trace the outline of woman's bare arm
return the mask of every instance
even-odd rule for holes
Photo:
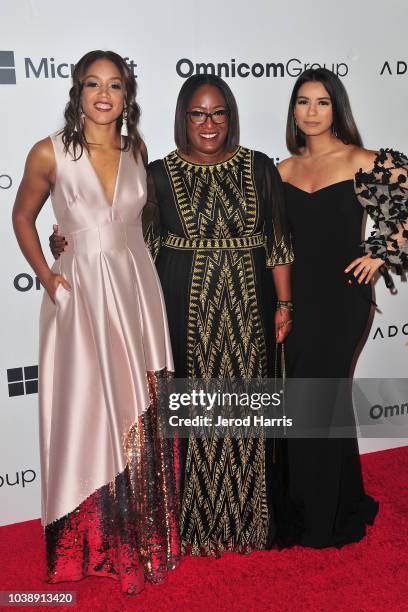
[[[38,215],[50,193],[55,179],[55,160],[51,142],[49,138],[41,141],[34,146],[28,155],[22,180],[19,187],[13,210],[13,226],[20,248],[41,282],[53,299],[57,285],[63,280],[55,281],[57,276],[51,272],[43,253],[35,224]],[[64,280],[63,284],[68,289],[70,285]]]

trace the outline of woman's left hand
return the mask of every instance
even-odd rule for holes
[[[364,256],[353,260],[345,270],[345,274],[354,270],[353,274],[357,279],[360,285],[364,280],[366,285],[369,283],[377,271],[385,262],[380,258],[372,258],[369,254]]]
[[[275,315],[275,327],[276,343],[282,343],[290,331],[292,327],[292,311],[286,308],[277,308]]]

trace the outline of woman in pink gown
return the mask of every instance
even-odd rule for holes
[[[173,368],[173,363],[163,298],[155,267],[142,239],[141,214],[146,198],[145,148],[136,129],[140,111],[135,101],[135,81],[123,59],[111,52],[94,51],[84,55],[75,68],[64,130],[36,144],[29,155],[13,212],[14,227],[21,249],[45,287],[40,320],[40,417],[42,488],[42,518],[46,537],[48,580],[54,582],[77,580],[89,575],[110,576],[119,579],[124,592],[133,593],[142,590],[145,579],[158,583],[178,561],[177,505],[178,499],[171,441],[161,438],[157,413],[161,390]],[[50,270],[43,255],[34,222],[50,192],[55,215],[69,245]]]

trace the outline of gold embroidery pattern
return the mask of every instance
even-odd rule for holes
[[[231,238],[214,239],[208,238],[201,238],[189,239],[169,233],[163,241],[163,245],[170,248],[193,250],[244,249],[259,247],[265,245],[265,239],[264,234],[260,233],[252,236],[247,236]]]
[[[262,326],[259,318],[256,292],[254,278],[255,274],[251,254],[248,250],[228,251],[221,250],[209,253],[200,250],[195,252],[189,306],[187,362],[189,376],[206,380],[218,377],[231,379],[240,378],[246,380],[260,377],[266,372],[266,352]]]
[[[164,242],[167,247],[193,249],[192,276],[189,298],[189,312],[187,326],[187,368],[189,377],[207,380],[212,378],[245,379],[259,378],[266,375],[267,362],[265,340],[258,308],[252,248],[264,248],[264,234],[255,234],[258,217],[258,205],[253,172],[253,152],[240,147],[231,159],[214,166],[202,166],[186,162],[175,151],[165,158],[165,165],[187,237],[168,235]],[[190,438],[187,452],[185,482],[181,514],[181,547],[183,553],[218,555],[225,550],[244,551],[265,548],[268,528],[264,457],[264,440],[251,437],[245,439],[219,438],[214,434],[211,438]]]
[[[279,244],[275,243],[272,247],[270,257],[268,258],[266,263],[267,267],[273,267],[279,265],[284,265],[292,263],[294,260],[294,255],[291,243],[288,245],[283,236]]]

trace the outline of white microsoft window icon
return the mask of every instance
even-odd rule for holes
[[[15,68],[14,51],[0,51],[0,84],[16,84],[16,75]]]

